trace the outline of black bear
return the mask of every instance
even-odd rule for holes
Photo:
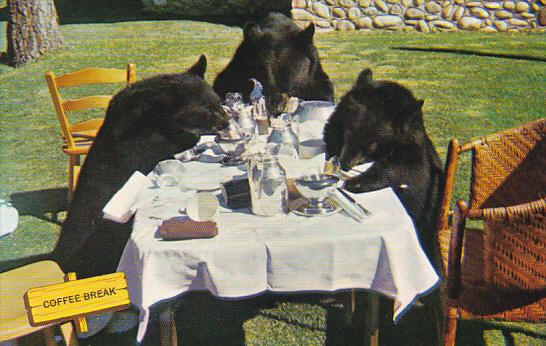
[[[322,68],[316,48],[313,43],[315,28],[312,23],[303,31],[290,19],[279,13],[271,13],[259,23],[249,22],[243,28],[244,39],[237,49],[232,59],[223,71],[219,73],[214,82],[213,88],[223,100],[227,92],[241,92],[246,100],[253,86],[248,80],[254,78],[263,84],[265,94],[271,109],[277,109],[282,100],[282,95],[285,94],[307,100],[320,100],[333,101],[333,85],[329,78]]]
[[[130,236],[131,228],[128,224],[118,224],[102,219],[102,209],[110,199],[123,185],[135,170],[146,174],[152,170],[159,161],[171,158],[176,153],[192,147],[198,142],[201,134],[223,129],[228,125],[228,117],[221,106],[219,98],[211,87],[203,79],[206,68],[206,58],[202,56],[186,73],[161,75],[140,81],[124,89],[114,96],[106,112],[104,123],[95,140],[80,173],[78,184],[57,244],[53,256],[65,272],[74,271],[81,278],[115,272],[126,242]]]
[[[411,91],[394,82],[373,80],[371,69],[365,69],[360,74],[353,88],[342,98],[335,111],[330,117],[324,129],[324,138],[328,157],[337,156],[344,170],[364,162],[374,162],[373,166],[364,173],[345,182],[345,188],[353,193],[365,192],[389,187],[393,188],[413,220],[418,231],[421,244],[429,259],[434,262],[436,268],[440,268],[439,257],[435,239],[437,218],[443,174],[440,159],[424,128],[422,107],[424,102],[415,98]],[[409,324],[408,328],[395,328],[389,333],[390,341],[386,344],[434,344],[441,335],[441,316],[438,292],[426,298],[426,309],[413,309],[402,319],[401,326]]]

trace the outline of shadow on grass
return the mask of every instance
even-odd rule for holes
[[[491,53],[475,51],[461,49],[451,48],[431,48],[409,47],[391,47],[389,48],[394,50],[413,51],[423,52],[442,53],[449,53],[463,55],[467,55],[489,57],[518,60],[520,60],[546,62],[546,58],[544,58],[526,55],[504,54],[498,53]]]
[[[19,215],[33,216],[39,219],[59,225],[63,224],[61,219],[60,221],[60,213],[66,211],[68,207],[67,194],[66,188],[57,188],[51,189],[13,193],[10,197],[10,201],[14,207],[18,210]]]

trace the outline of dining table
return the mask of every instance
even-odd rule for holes
[[[125,273],[131,302],[139,311],[137,342],[143,341],[150,318],[150,309],[155,304],[184,297],[185,292],[206,291],[218,298],[243,299],[270,292],[295,293],[337,292],[345,290],[360,290],[379,293],[394,300],[394,321],[398,320],[417,298],[435,288],[439,282],[439,277],[421,247],[414,224],[392,188],[358,194],[347,193],[371,213],[359,222],[342,211],[326,216],[307,217],[289,213],[268,217],[254,215],[249,208],[230,209],[219,189],[220,183],[233,179],[245,179],[246,173],[243,166],[225,166],[220,163],[192,160],[184,163],[185,168],[180,184],[168,187],[159,187],[152,173],[138,195],[138,208],[134,217],[132,234],[125,247],[117,270]],[[214,218],[219,232],[213,238],[201,239],[167,240],[162,238],[159,229],[163,221],[184,215],[186,205],[200,190],[206,190],[218,198],[219,206]],[[313,159],[317,165],[324,161],[324,153]],[[202,136],[201,143],[213,142],[214,137]]]

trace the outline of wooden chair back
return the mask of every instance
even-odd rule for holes
[[[86,68],[57,77],[52,71],[45,72],[45,76],[61,129],[62,134],[68,149],[75,148],[76,144],[76,139],[78,130],[91,132],[86,136],[84,132],[81,137],[94,138],[93,131],[96,132],[102,123],[101,120],[90,123],[88,128],[73,126],[70,123],[66,112],[97,108],[107,108],[113,95],[94,95],[76,99],[70,99],[64,100],[61,95],[60,90],[62,88],[74,87],[95,84],[117,83],[126,82],[128,86],[136,81],[136,65],[128,63],[127,70],[103,68]]]

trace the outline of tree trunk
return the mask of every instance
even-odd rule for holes
[[[57,15],[53,0],[8,0],[8,5],[10,13],[8,20],[7,31],[7,46],[8,62],[10,65],[17,66],[28,63],[38,58],[50,50],[61,46],[63,42]]]

